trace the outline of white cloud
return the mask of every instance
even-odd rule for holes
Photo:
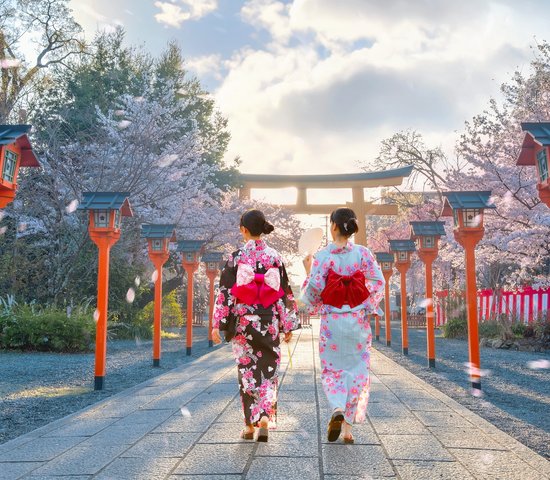
[[[543,21],[534,28],[531,15],[515,10],[504,0],[479,4],[473,0],[452,3],[428,0],[424,2],[365,0],[295,0],[290,4],[275,0],[248,0],[241,9],[241,20],[269,33],[270,39],[263,48],[242,48],[226,63],[227,73],[216,94],[218,105],[228,118],[232,137],[228,159],[240,154],[243,162],[243,171],[285,173],[334,172],[335,168],[352,171],[357,169],[357,163],[377,156],[380,141],[401,129],[414,128],[422,132],[430,144],[451,147],[464,120],[481,111],[491,95],[498,95],[498,87],[517,66],[528,65],[530,58],[529,47],[534,31],[545,32]]]
[[[196,20],[216,10],[218,6],[218,0],[179,0],[179,3],[174,0],[168,1],[156,1],[154,5],[162,11],[159,13],[155,14],[155,19],[160,23],[176,28],[180,27],[183,22],[189,20]]]
[[[223,63],[221,55],[217,54],[213,54],[188,58],[185,62],[184,67],[194,72],[199,78],[207,75],[211,75],[218,80],[222,79],[221,71],[223,67]]]

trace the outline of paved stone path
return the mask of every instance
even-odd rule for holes
[[[312,329],[303,329],[290,344],[294,352],[291,367],[286,356],[282,366],[282,385],[280,391],[278,429],[270,433],[270,441],[266,445],[237,439],[242,425],[235,370],[229,347],[225,346],[188,364],[113,396],[106,400],[13,440],[0,446],[0,479],[7,479],[174,479],[325,479],[330,480],[387,478],[414,479],[550,479],[550,463],[490,424],[413,375],[377,351],[373,352],[372,391],[368,422],[355,428],[356,445],[327,444],[325,430],[330,412],[318,379],[319,361],[316,352],[316,324]]]

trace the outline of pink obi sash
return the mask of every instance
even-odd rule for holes
[[[252,266],[245,264],[239,264],[237,272],[237,280],[231,289],[231,294],[237,298],[238,303],[243,303],[249,305],[261,304],[265,309],[284,296],[284,292],[280,286],[280,271],[276,268],[269,268],[265,274],[255,273]]]

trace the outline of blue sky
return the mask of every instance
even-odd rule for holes
[[[227,158],[241,156],[243,172],[293,173],[357,171],[358,165],[376,157],[381,140],[402,129],[418,129],[430,146],[441,145],[450,153],[465,120],[482,111],[491,96],[498,96],[500,83],[508,80],[516,69],[527,70],[532,56],[530,47],[547,35],[548,18],[543,0],[463,0],[459,2],[393,0],[71,0],[71,7],[90,38],[97,28],[126,27],[128,43],[142,44],[153,53],[159,53],[171,39],[177,40],[185,55],[186,65],[212,93],[220,110],[228,119],[232,137]]]

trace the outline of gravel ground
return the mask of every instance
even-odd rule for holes
[[[0,351],[0,444],[106,398],[125,389],[186,363],[212,350],[208,345],[206,328],[194,327],[193,355],[185,356],[185,341],[181,339],[174,340],[163,339],[162,345],[161,368],[152,368],[152,341],[143,341],[117,340],[108,342],[105,387],[102,391],[93,391],[94,365],[94,353],[78,354],[29,353]]]
[[[385,330],[381,327],[380,342],[373,341],[373,346],[378,350],[400,364],[419,377],[493,424],[536,452],[550,459],[550,369],[534,369],[529,367],[529,362],[540,360],[550,361],[550,352],[536,353],[487,348],[483,347],[480,351],[481,370],[486,372],[482,379],[482,397],[472,396],[465,364],[468,360],[468,346],[465,340],[444,339],[436,330],[436,369],[429,369],[427,365],[425,331],[418,329],[409,329],[409,355],[406,357],[401,354],[401,334],[399,325],[392,325],[392,347],[387,347],[385,343]]]

